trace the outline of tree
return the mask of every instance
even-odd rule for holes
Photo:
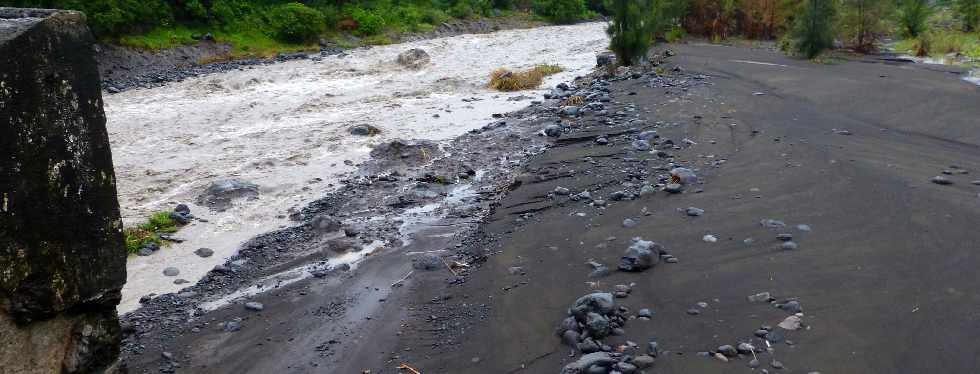
[[[654,35],[652,24],[653,20],[649,13],[652,11],[649,0],[612,0],[609,5],[613,18],[607,29],[610,39],[610,49],[615,53],[620,64],[627,66],[633,65],[644,58],[653,40]]]
[[[886,0],[843,0],[840,21],[840,31],[845,40],[853,43],[855,49],[861,52],[870,52],[874,50],[878,36],[884,31],[885,25],[884,20],[888,10]]]
[[[899,24],[904,35],[910,37],[917,37],[926,30],[926,22],[933,11],[933,9],[928,0],[896,0],[896,11]]]
[[[586,14],[586,6],[584,0],[533,0],[533,8],[536,13],[556,23],[570,23],[580,19]]]
[[[794,25],[791,35],[796,51],[806,57],[812,59],[824,50],[832,47],[834,38],[833,25],[836,18],[836,11],[834,0],[806,0],[803,5],[802,10]]]
[[[980,26],[980,0],[955,0],[953,5],[958,17],[962,20],[965,31],[976,31]]]

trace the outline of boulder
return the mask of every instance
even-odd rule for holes
[[[632,244],[627,249],[624,255],[621,259],[621,263],[619,269],[623,271],[633,272],[642,271],[652,267],[659,263],[660,259],[660,253],[664,247],[651,241],[643,240],[639,238],[635,238]]]
[[[398,64],[413,69],[419,69],[430,63],[431,59],[428,53],[421,49],[415,48],[406,51],[398,55],[397,60]]]
[[[234,179],[219,180],[212,183],[197,199],[198,204],[206,206],[216,211],[224,211],[231,207],[232,202],[237,199],[256,199],[259,195],[259,186],[253,183],[239,179],[233,178]]]
[[[95,42],[82,13],[68,11],[0,8],[0,177],[0,337],[0,373],[88,373],[105,371],[118,358],[121,335],[116,308],[126,276],[126,257],[113,168],[94,47]]]

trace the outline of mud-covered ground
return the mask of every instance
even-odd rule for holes
[[[971,372],[977,365],[972,336],[979,326],[975,251],[980,239],[974,228],[980,220],[980,146],[978,89],[950,71],[855,61],[826,66],[790,59],[769,51],[685,44],[661,68],[577,81],[566,93],[583,99],[546,100],[438,147],[428,143],[384,145],[335,192],[302,210],[302,225],[257,237],[232,259],[183,293],[158,296],[127,317],[124,361],[133,372],[253,373],[396,373],[402,363],[426,373],[575,373],[586,350],[594,372],[699,373],[705,372],[870,373]],[[634,237],[661,244],[658,264],[641,271],[617,271]],[[582,295],[619,291],[615,309],[576,314],[575,302]],[[372,252],[351,267],[330,265],[339,253],[354,254]],[[689,169],[697,177],[670,178],[676,168]]]

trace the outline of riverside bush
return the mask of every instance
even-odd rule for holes
[[[533,0],[533,8],[536,13],[556,23],[570,23],[580,19],[586,16],[586,8],[584,0]]]
[[[316,39],[325,27],[324,17],[322,13],[303,4],[299,3],[289,3],[278,6],[270,12],[269,19],[270,26],[277,38],[285,42],[300,43],[311,41]]]

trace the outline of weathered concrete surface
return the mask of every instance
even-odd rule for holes
[[[64,373],[101,372],[118,357],[119,325],[115,310],[125,278],[125,256],[116,191],[96,63],[92,47],[95,40],[87,28],[84,15],[73,12],[0,8],[0,373]]]

